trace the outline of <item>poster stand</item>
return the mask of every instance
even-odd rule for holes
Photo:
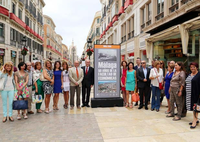
[[[119,107],[123,107],[123,100],[120,96],[120,83],[121,81],[120,76],[120,72],[121,64],[120,66],[121,58],[121,46],[119,45],[94,45],[94,51],[95,49],[94,56],[94,71],[95,75],[94,84],[94,98],[91,99],[91,106],[92,108],[99,107],[115,107],[115,106]]]

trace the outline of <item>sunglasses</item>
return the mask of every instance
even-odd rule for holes
[[[140,63],[143,64],[147,64],[144,62]]]

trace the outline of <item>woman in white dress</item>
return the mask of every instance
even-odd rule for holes
[[[66,110],[68,107],[69,95],[70,85],[69,74],[68,70],[68,66],[67,62],[63,61],[62,65],[63,69],[61,77],[62,86],[64,97],[65,104],[63,106]]]

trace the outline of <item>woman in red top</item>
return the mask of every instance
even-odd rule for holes
[[[125,81],[127,70],[127,62],[126,61],[122,61],[121,64],[122,68],[121,69],[121,88],[123,95],[124,104],[126,104],[126,92],[125,85]]]

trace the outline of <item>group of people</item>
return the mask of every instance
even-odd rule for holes
[[[48,115],[51,111],[49,106],[52,94],[53,96],[53,110],[59,110],[58,106],[59,100],[59,94],[63,92],[64,103],[63,107],[67,110],[70,104],[70,110],[74,108],[74,103],[75,91],[76,93],[76,107],[81,110],[80,101],[80,95],[82,90],[82,107],[89,107],[90,91],[93,86],[94,82],[94,69],[90,65],[90,61],[88,60],[85,61],[85,67],[79,67],[79,62],[77,61],[74,62],[74,67],[69,68],[67,62],[63,61],[62,64],[60,61],[56,61],[53,66],[51,60],[46,60],[43,67],[41,62],[32,63],[28,62],[25,63],[21,61],[18,65],[18,72],[16,69],[14,72],[14,67],[12,62],[8,62],[3,65],[0,71],[0,80],[4,82],[2,82],[3,89],[0,90],[1,95],[2,99],[3,109],[3,123],[7,122],[7,116],[12,123],[14,121],[13,114],[13,101],[15,96],[19,100],[28,100],[28,110],[18,110],[17,120],[21,120],[23,115],[24,120],[28,118],[28,114],[34,114],[34,111],[32,107],[32,101],[33,95],[38,95],[42,96],[42,100],[44,100],[45,104],[45,108],[44,112]],[[42,102],[40,103],[36,103],[36,107],[37,113],[42,113],[43,111],[41,108]],[[9,100],[9,114],[7,114],[7,97]]]
[[[181,118],[186,116],[187,111],[194,111],[194,113],[194,117],[193,122],[189,123],[191,129],[194,129],[199,122],[198,119],[198,113],[193,110],[198,102],[200,97],[200,78],[199,65],[194,62],[190,63],[190,73],[186,73],[183,62],[178,62],[172,61],[168,62],[167,69],[164,64],[164,61],[156,60],[152,60],[152,66],[148,67],[147,68],[146,61],[142,61],[138,57],[136,61],[137,65],[135,67],[133,62],[126,63],[128,62],[122,60],[121,67],[121,88],[123,95],[124,103],[125,107],[133,108],[133,101],[129,102],[129,94],[137,93],[139,90],[140,102],[138,109],[142,109],[145,105],[145,109],[148,110],[148,106],[151,99],[151,111],[155,111],[159,112],[164,96],[166,96],[168,107],[167,111],[165,113],[168,115],[165,117],[173,117],[173,120],[176,121],[181,120]],[[177,114],[175,114],[175,108],[177,108]],[[136,101],[135,106],[139,105]]]

